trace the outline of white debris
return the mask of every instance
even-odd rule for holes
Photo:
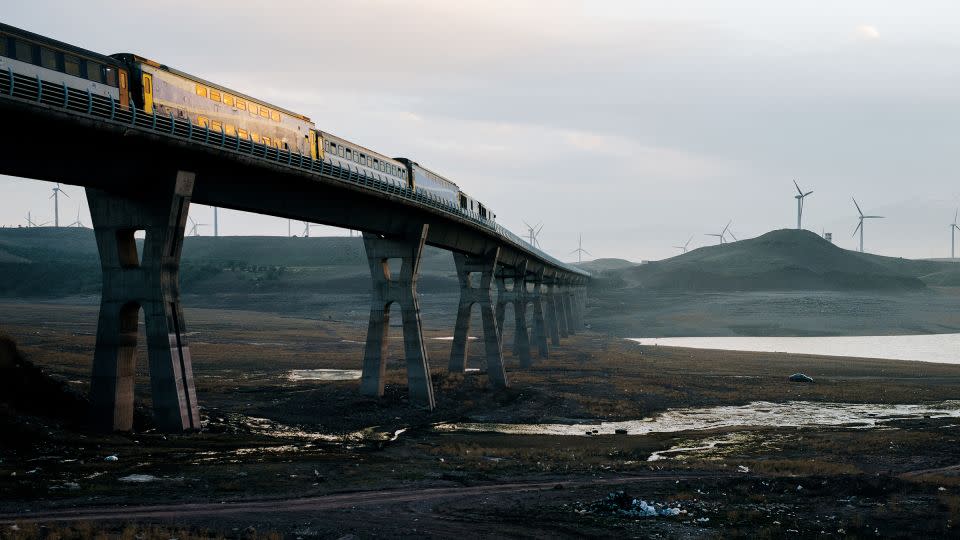
[[[946,489],[946,488],[942,486],[940,486],[939,488],[938,486],[938,491],[942,492],[947,490]]]
[[[117,462],[119,458],[115,455],[110,455],[106,457],[105,456],[104,461],[109,462]]]
[[[750,471],[749,467],[748,467],[741,465],[739,466],[738,467],[738,472],[743,473],[749,473]]]
[[[710,521],[710,518],[706,517],[701,517],[703,518],[698,518],[697,521],[701,523],[705,523]]]
[[[136,483],[146,483],[156,481],[157,479],[154,475],[138,474],[132,474],[127,476],[119,478],[119,481],[125,482]]]

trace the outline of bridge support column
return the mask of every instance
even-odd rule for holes
[[[570,282],[566,282],[563,287],[563,291],[565,300],[566,317],[568,325],[568,335],[575,335],[579,327],[578,318],[579,320],[578,313],[576,293],[576,287]]]
[[[554,278],[550,278],[545,284],[546,290],[544,299],[546,307],[546,323],[550,338],[551,345],[555,347],[560,345],[560,311],[558,308],[558,299],[554,289],[553,282]]]
[[[460,298],[456,325],[450,358],[449,371],[461,373],[465,371],[467,360],[467,346],[470,327],[471,312],[473,304],[479,304],[483,328],[483,336],[488,377],[492,386],[502,388],[508,387],[502,353],[502,337],[494,310],[491,289],[499,256],[499,248],[485,256],[477,257],[454,253],[454,259],[460,284]],[[473,287],[471,273],[481,273],[479,287]]]
[[[103,283],[90,393],[93,423],[97,429],[123,431],[132,430],[133,420],[136,355],[139,309],[144,309],[154,419],[162,431],[175,432],[200,429],[200,421],[192,369],[191,353],[184,337],[186,332],[179,291],[179,266],[185,226],[195,178],[193,173],[180,171],[172,178],[163,179],[135,196],[120,196],[90,188],[86,192],[103,271]],[[145,231],[142,258],[138,256],[134,233],[140,230]]]
[[[497,312],[498,328],[503,328],[502,324],[505,316],[505,306],[512,303],[514,307],[515,321],[515,328],[512,352],[519,360],[521,367],[527,367],[531,366],[530,339],[527,322],[527,305],[530,301],[526,286],[526,271],[527,263],[524,259],[514,269],[502,269],[497,276],[498,297],[497,302]],[[512,288],[507,290],[505,281],[509,277],[512,281]]]
[[[428,232],[428,224],[412,230],[404,238],[385,238],[375,234],[363,233],[363,239],[373,282],[370,316],[364,354],[361,382],[361,394],[380,398],[384,392],[384,380],[387,354],[390,308],[394,303],[399,304],[401,312],[409,396],[411,404],[432,410],[435,406],[427,352],[424,346],[419,304],[416,288],[423,248]],[[401,264],[399,276],[392,277],[388,260],[392,258],[400,258]]]
[[[533,306],[532,342],[537,346],[537,353],[539,358],[549,358],[549,349],[547,331],[547,325],[545,319],[545,306],[544,297],[542,289],[543,279],[543,271],[542,269],[531,278],[533,288],[530,294],[530,300]]]
[[[567,338],[570,334],[570,326],[568,306],[568,298],[563,284],[559,282],[555,282],[552,289],[556,304],[557,318],[559,330],[559,334],[561,338]]]

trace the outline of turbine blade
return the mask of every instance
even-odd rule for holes
[[[864,219],[875,218],[884,218],[884,216],[869,215],[867,216],[863,216]]]
[[[805,197],[813,193],[812,189],[811,191],[807,192],[808,193],[803,194],[803,197]]]
[[[68,193],[61,189],[60,188],[59,192],[68,198],[71,198]]]
[[[862,226],[862,220],[861,220],[853,232],[852,236],[855,236],[858,231]]]
[[[853,201],[857,209],[860,216],[864,216],[863,215],[862,211],[854,197],[853,200]]]
[[[802,197],[803,193],[801,189],[799,187],[796,180],[793,180],[793,181],[798,192]]]

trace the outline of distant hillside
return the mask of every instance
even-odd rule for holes
[[[924,276],[935,276],[951,267],[946,262],[918,261],[864,254],[841,249],[810,231],[776,230],[753,239],[702,248],[665,260],[605,273],[603,277],[624,287],[658,290],[711,291],[786,290],[916,290],[926,287]]]
[[[572,265],[592,273],[598,273],[609,270],[616,270],[635,266],[638,264],[627,260],[615,258],[603,258],[577,263],[571,263]]]
[[[183,292],[196,294],[258,292],[349,293],[369,291],[369,270],[361,238],[339,237],[295,238],[277,237],[187,237],[184,242],[181,278]],[[95,238],[92,229],[41,227],[31,228],[0,229],[0,289],[0,297],[53,297],[99,293],[101,283],[101,271]],[[421,266],[421,289],[425,291],[456,290],[455,268],[449,252],[427,246]]]

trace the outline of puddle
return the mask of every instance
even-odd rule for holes
[[[435,337],[429,339],[440,341],[453,341],[454,337],[452,336],[447,336],[443,337]],[[472,336],[470,336],[466,339],[469,341],[474,341],[478,339],[479,338]]]
[[[688,454],[695,454],[701,457],[720,457],[726,454],[734,452],[745,447],[754,448],[761,446],[770,446],[773,440],[768,434],[760,435],[739,432],[730,433],[718,438],[707,438],[699,440],[690,440],[684,441],[668,449],[654,452],[648,457],[647,462],[658,461],[675,458],[681,458]]]
[[[359,380],[362,374],[362,370],[330,369],[306,369],[302,370],[291,370],[288,375],[288,380],[293,381],[336,381]]]
[[[631,435],[643,435],[651,433],[666,433],[736,427],[793,427],[797,428],[835,426],[859,428],[873,428],[894,420],[925,418],[960,418],[960,401],[949,401],[928,405],[913,405],[853,404],[800,401],[792,401],[784,403],[755,402],[742,406],[726,406],[707,408],[686,408],[669,410],[653,418],[615,422],[565,424],[555,423],[533,424],[468,423],[446,423],[433,426],[437,432],[488,432],[523,435],[549,435],[572,436],[613,435],[619,430]]]

